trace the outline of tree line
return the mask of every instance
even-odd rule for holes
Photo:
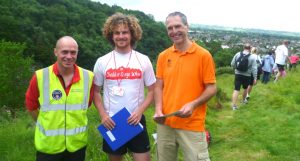
[[[78,41],[79,47],[79,55],[78,64],[83,67],[90,69],[92,69],[93,65],[98,57],[105,54],[111,50],[112,48],[108,41],[103,38],[101,29],[107,17],[116,12],[121,12],[135,15],[140,21],[143,31],[143,38],[137,45],[136,49],[147,55],[153,60],[155,60],[158,53],[171,44],[166,34],[163,23],[155,22],[152,17],[139,11],[125,10],[118,6],[110,6],[96,2],[92,2],[88,0],[9,0],[0,0],[1,5],[0,10],[0,38],[9,41],[16,42],[25,44],[24,56],[32,57],[35,62],[40,66],[44,66],[49,65],[54,62],[53,49],[57,39],[62,36],[69,35],[73,37]]]

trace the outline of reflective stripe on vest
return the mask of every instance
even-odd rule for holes
[[[80,67],[77,68],[79,73],[79,80],[75,82],[71,86],[68,95],[65,91],[62,81],[54,72],[53,65],[36,71],[38,89],[40,94],[38,99],[40,106],[38,118],[36,123],[35,134],[35,146],[37,151],[49,154],[56,154],[65,151],[74,152],[86,146],[88,141],[88,123],[87,112],[93,80],[93,73]]]
[[[43,85],[44,89],[43,90],[43,94],[44,100],[42,105],[40,106],[40,110],[44,112],[47,111],[68,110],[84,110],[88,108],[88,96],[89,80],[90,78],[87,70],[82,69],[83,73],[84,85],[84,99],[82,104],[68,104],[68,107],[64,104],[50,104],[49,91],[49,67],[44,69],[43,70]],[[79,133],[84,132],[87,130],[87,126],[83,126],[72,129],[67,129],[63,128],[59,129],[45,130],[43,126],[37,121],[36,124],[39,129],[39,131],[45,135],[46,136],[69,135],[74,135]]]
[[[83,69],[84,89],[84,97],[83,104],[76,104],[68,105],[67,109],[65,105],[66,104],[48,104],[50,103],[49,92],[49,67],[44,69],[43,70],[43,87],[44,87],[43,91],[43,95],[44,99],[43,103],[40,108],[40,110],[44,111],[48,111],[67,110],[76,110],[87,109],[88,107],[88,96],[89,80],[89,76],[88,71],[87,71]]]
[[[68,136],[66,135],[73,135],[86,131],[87,127],[88,126],[77,127],[79,128],[69,129],[67,130],[63,128],[55,130],[45,130],[39,122],[37,120],[36,125],[39,129],[41,133],[42,133],[46,136],[51,136],[64,135]]]

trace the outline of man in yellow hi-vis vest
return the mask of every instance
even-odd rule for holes
[[[75,64],[77,59],[78,51],[78,44],[71,36],[64,36],[57,41],[54,53],[57,59],[56,63],[48,67],[36,71],[31,80],[27,90],[25,103],[28,111],[36,122],[35,137],[35,146],[37,150],[36,157],[36,161],[84,161],[87,142],[87,125],[88,121],[87,116],[87,110],[91,103],[93,95],[93,77],[94,77],[93,73],[80,67]]]

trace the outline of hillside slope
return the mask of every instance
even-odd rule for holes
[[[210,153],[212,161],[225,161],[229,160],[242,161],[259,161],[300,161],[300,141],[299,143],[300,136],[300,85],[300,74],[298,68],[298,72],[288,72],[287,77],[276,83],[271,82],[266,85],[259,82],[253,89],[249,103],[245,105],[241,105],[239,110],[235,111],[231,111],[230,101],[224,102],[224,108],[220,110],[215,110],[210,108],[207,120],[207,128],[211,131],[213,138],[213,142],[210,147]],[[223,75],[218,78],[218,85],[227,95],[230,99],[233,91],[233,75]]]
[[[249,104],[241,106],[239,110],[233,112],[230,106],[230,99],[233,87],[233,75],[225,74],[218,77],[218,86],[225,94],[228,99],[222,102],[224,108],[218,109],[211,106],[208,111],[206,125],[212,136],[212,142],[209,148],[211,161],[300,161],[300,125],[300,85],[300,71],[297,72],[288,72],[286,78],[280,80],[275,84],[272,82],[266,85],[259,83],[254,87]],[[25,161],[34,160],[35,156],[35,152],[33,142],[35,125],[32,120],[26,112],[24,110],[20,111],[15,119],[9,118],[10,115],[1,110],[0,117],[0,161]],[[86,160],[93,161],[103,161],[107,160],[106,155],[101,151],[102,143],[102,139],[96,128],[100,123],[98,115],[95,108],[91,107],[88,114],[89,120],[89,139]],[[154,111],[153,105],[146,111],[147,125],[151,143],[151,150],[152,160],[155,161],[155,146],[153,138],[151,136],[156,130],[156,126],[152,118]],[[132,160],[128,154],[126,160]],[[182,161],[182,156],[180,153],[180,160]]]

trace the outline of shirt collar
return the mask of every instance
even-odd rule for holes
[[[188,48],[188,50],[183,53],[185,54],[191,54],[195,52],[196,48],[196,44],[193,40],[192,42],[192,46],[191,44],[190,48]],[[176,49],[174,43],[172,47],[173,48],[171,48],[173,52],[177,52],[176,53],[180,52],[180,51]]]
[[[75,71],[72,81],[72,83],[78,82],[80,80],[80,76],[78,67],[75,63],[74,66]],[[60,74],[58,68],[58,63],[56,62],[53,66],[53,71],[56,76],[60,76]]]

